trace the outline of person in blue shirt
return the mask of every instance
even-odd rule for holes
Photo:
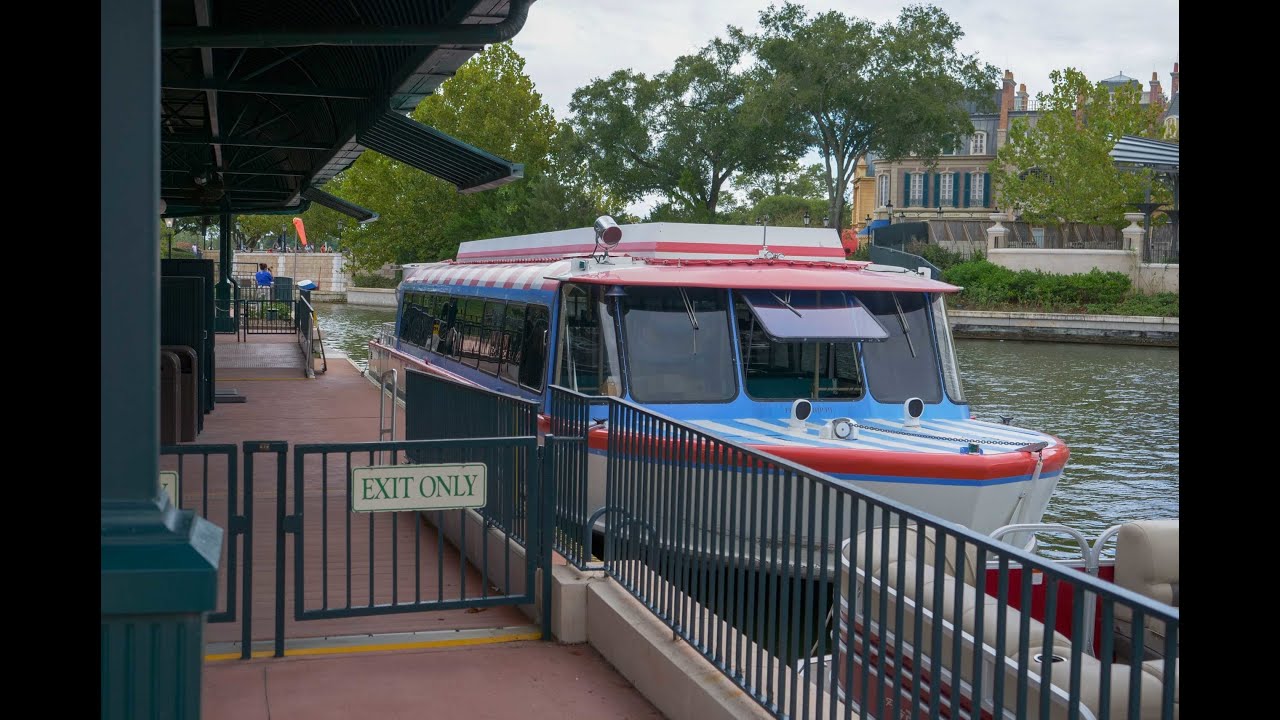
[[[255,275],[256,282],[258,287],[268,288],[271,287],[273,280],[273,276],[265,263],[259,263],[259,269]]]

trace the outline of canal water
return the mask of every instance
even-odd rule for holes
[[[1176,348],[986,340],[957,340],[957,351],[972,412],[981,419],[999,422],[1000,415],[1010,416],[1012,424],[1054,434],[1071,448],[1071,459],[1045,514],[1044,521],[1067,524],[1093,538],[1112,525],[1137,519],[1178,517],[1179,429],[1179,354]],[[367,343],[382,323],[394,320],[394,309],[319,303],[316,307],[326,346],[343,351],[362,367],[367,363]],[[1049,554],[1062,555],[1069,543],[1043,535]]]

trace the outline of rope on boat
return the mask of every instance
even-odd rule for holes
[[[1025,446],[1029,443],[1025,441],[1016,441],[989,439],[976,439],[915,433],[875,426],[869,426],[854,422],[854,426],[858,428],[873,431],[901,435],[914,438],[940,440],[949,442],[972,443],[995,445]]]

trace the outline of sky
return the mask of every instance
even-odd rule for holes
[[[1167,95],[1170,89],[1170,74],[1178,56],[1178,0],[934,0],[966,33],[957,45],[963,53],[972,53],[1001,70],[1011,70],[1017,83],[1025,83],[1032,99],[1050,89],[1049,71],[1073,66],[1095,82],[1122,72],[1143,82],[1145,88],[1155,70]],[[566,119],[573,90],[624,67],[650,75],[670,69],[677,56],[693,53],[732,24],[749,32],[758,29],[758,16],[773,0],[536,0],[512,46],[526,59],[526,72],[558,119]],[[863,0],[803,0],[810,14],[831,10],[881,23],[895,19],[905,3]],[[631,208],[633,212],[652,205],[652,201]]]

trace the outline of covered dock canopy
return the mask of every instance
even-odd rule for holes
[[[1169,175],[1172,185],[1175,210],[1179,209],[1179,144],[1126,135],[1121,137],[1109,153],[1115,164],[1120,167],[1136,169],[1150,169],[1157,173]]]
[[[160,485],[160,216],[221,216],[222,250],[214,300],[218,320],[225,320],[231,306],[230,215],[264,213],[298,214],[314,201],[366,221],[375,215],[320,189],[368,148],[450,181],[463,193],[494,187],[521,177],[522,167],[407,119],[408,113],[486,44],[510,40],[526,23],[530,0],[100,0],[100,354],[101,601],[103,660],[114,670],[101,686],[102,717],[199,717],[204,615],[217,606],[224,531],[189,509],[176,508]],[[151,641],[133,641],[143,631]]]
[[[161,196],[166,217],[276,213],[298,214],[313,201],[365,221],[376,218],[376,208],[368,211],[317,190],[351,164],[367,148],[452,182],[461,193],[489,189],[522,177],[523,165],[502,159],[407,118],[408,113],[486,44],[508,40],[523,26],[532,0],[345,0],[341,2],[256,2],[241,0],[161,0],[160,77]]]

